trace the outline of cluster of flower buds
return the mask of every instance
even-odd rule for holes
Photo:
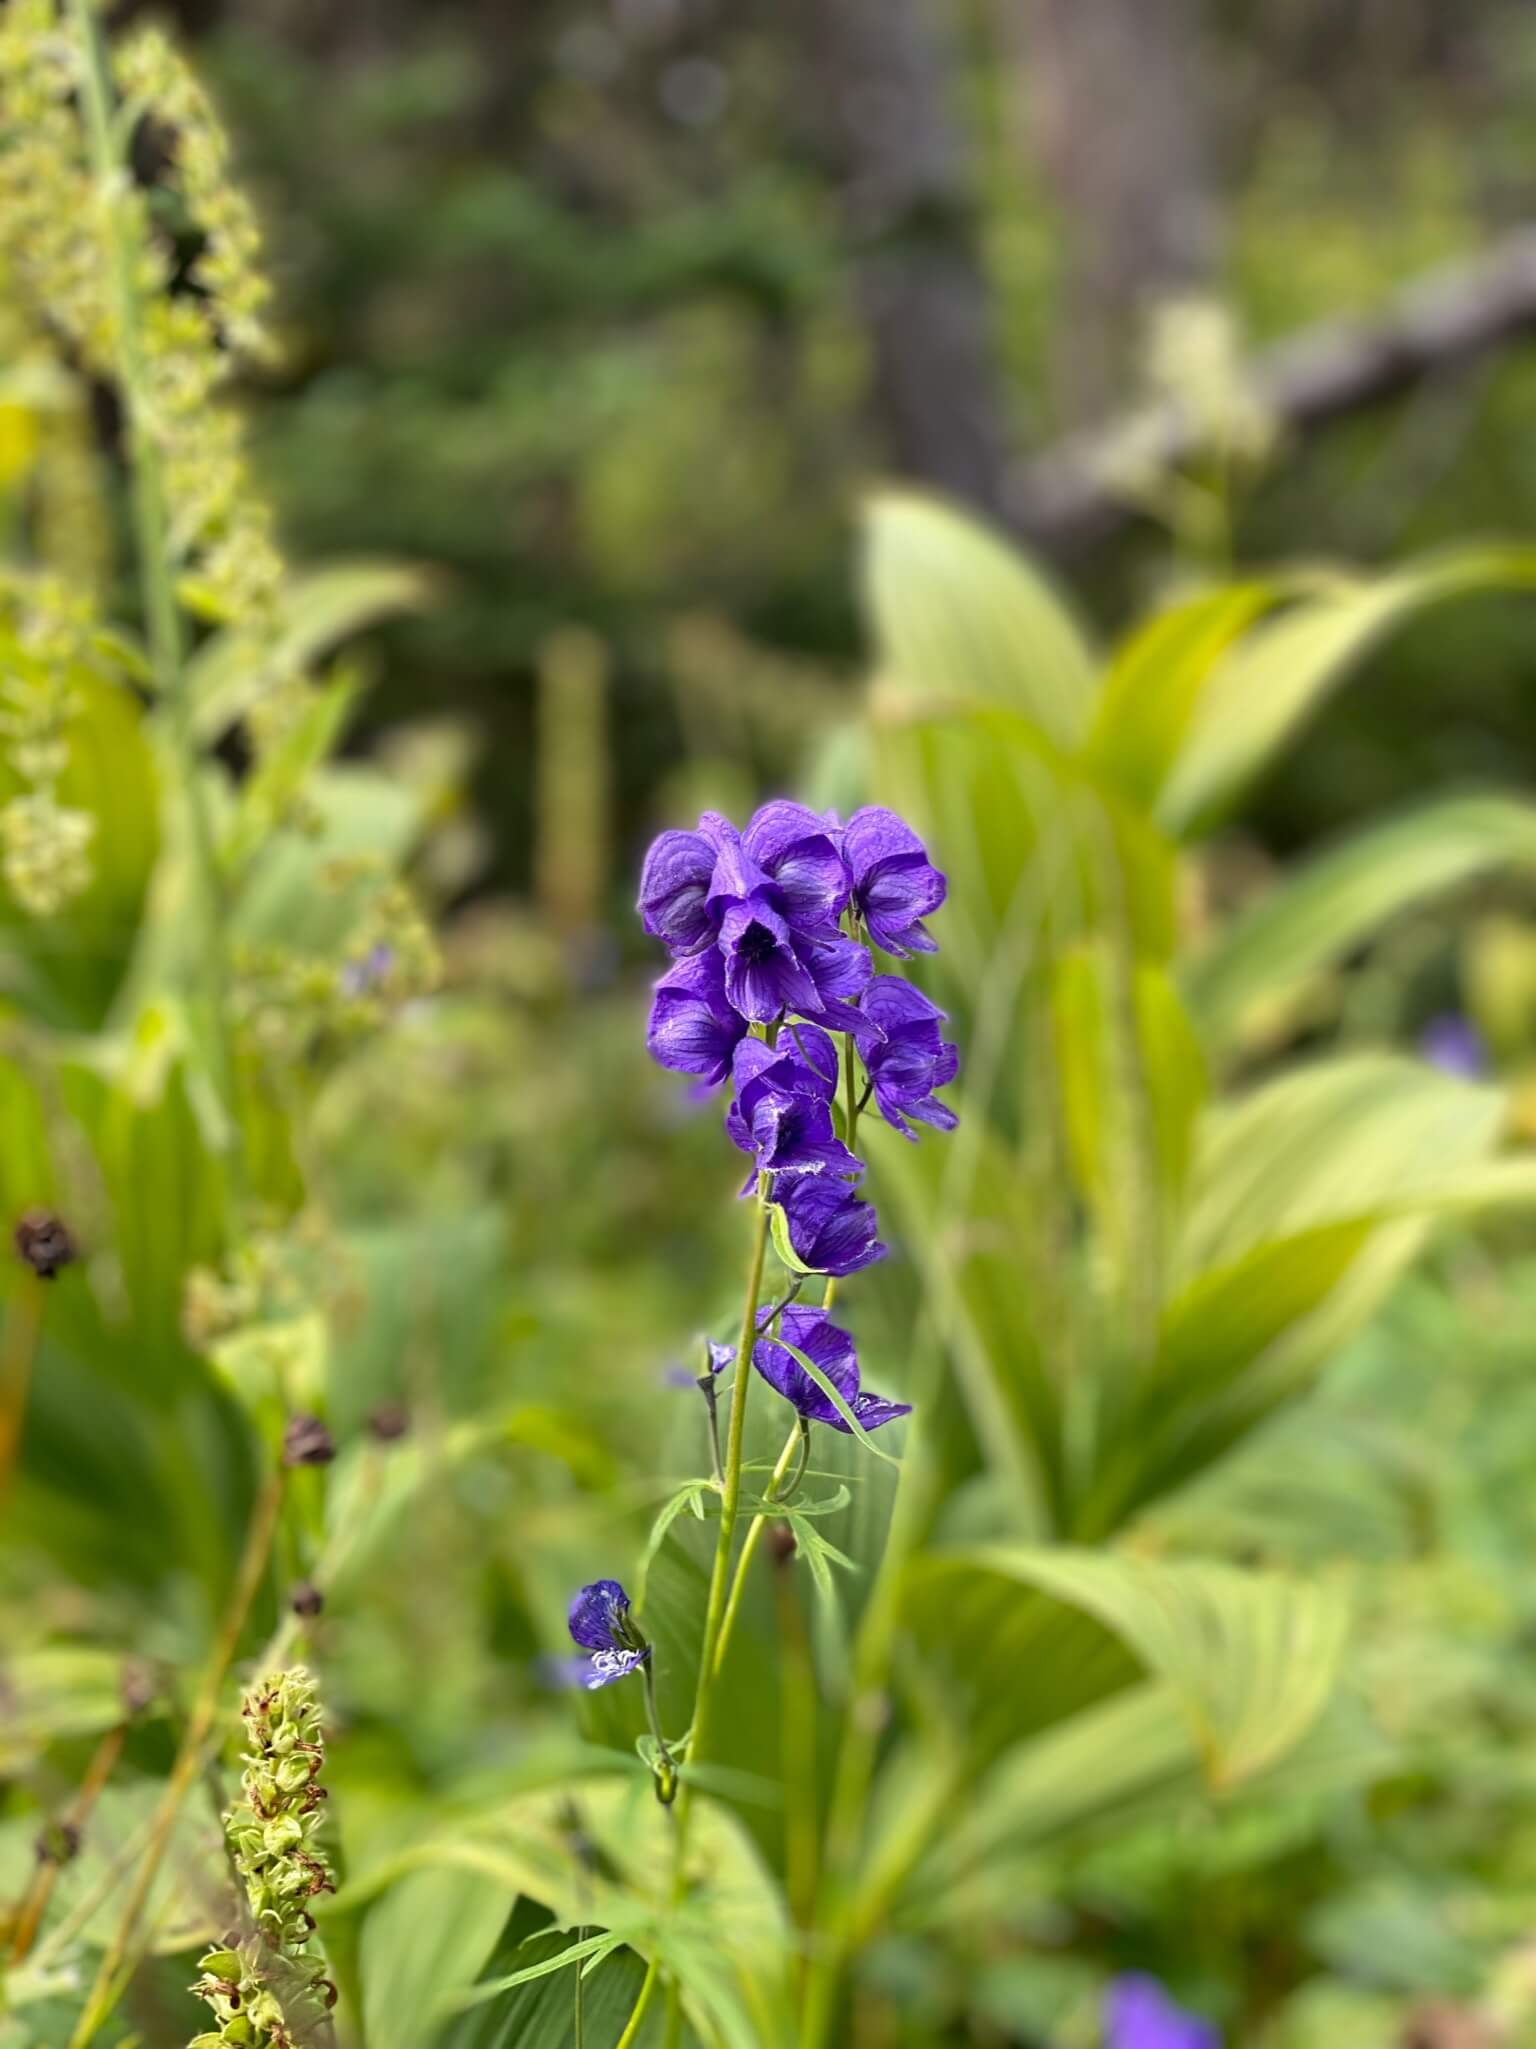
[[[651,1053],[664,1068],[698,1075],[706,1089],[730,1077],[735,1091],[726,1130],[755,1163],[749,1187],[765,1175],[795,1263],[802,1269],[842,1277],[883,1255],[874,1208],[856,1192],[863,1167],[836,1126],[840,1071],[855,1086],[862,1067],[864,1092],[888,1123],[910,1139],[913,1119],[947,1130],[956,1120],[934,1091],[955,1077],[958,1055],[942,1037],[943,1012],[900,975],[875,973],[870,946],[898,958],[935,950],[923,920],[943,903],[947,884],[916,834],[887,808],[866,806],[846,823],[784,799],[761,806],[742,833],[718,814],[705,813],[696,830],[663,832],[648,851],[638,905],[645,928],[668,948],[676,963],[657,985],[647,1038]]]
[[[219,2043],[246,2044],[251,2049],[289,2049],[312,2038],[334,1996],[317,1957],[307,1951],[315,1925],[307,1903],[334,1885],[317,1840],[325,1794],[318,1781],[325,1753],[314,1678],[301,1667],[267,1677],[249,1692],[242,1706],[247,1738],[241,1800],[224,1820],[232,1858],[246,1889],[247,1915],[238,1939],[203,1956],[195,1989],[219,2021],[219,2032],[198,2036],[193,2049]]]
[[[0,733],[8,762],[24,786],[0,811],[0,853],[6,885],[19,906],[34,918],[54,916],[88,888],[94,874],[90,857],[95,828],[94,816],[60,801],[59,784],[69,762],[67,729],[79,706],[63,668],[16,653],[12,661],[20,664],[0,684]]]

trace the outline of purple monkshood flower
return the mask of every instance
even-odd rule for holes
[[[909,1140],[917,1138],[905,1118],[914,1118],[942,1130],[953,1130],[958,1120],[953,1110],[939,1101],[932,1091],[954,1079],[958,1069],[957,1047],[943,1040],[940,1027],[946,1015],[919,990],[899,976],[879,975],[872,980],[860,1000],[860,1009],[880,1026],[884,1038],[864,1049],[863,1057],[877,1107],[885,1120]]]
[[[755,1155],[759,1170],[782,1175],[826,1174],[849,1175],[861,1172],[861,1164],[836,1135],[831,1107],[838,1076],[838,1052],[827,1033],[814,1026],[795,1026],[781,1035],[775,1048],[758,1039],[744,1039],[735,1050],[732,1072],[736,1094],[726,1116],[726,1131],[740,1150]]]
[[[1485,1077],[1488,1067],[1486,1047],[1475,1025],[1463,1015],[1447,1012],[1431,1019],[1422,1032],[1419,1043],[1423,1058],[1445,1073],[1459,1079],[1475,1081]]]
[[[849,1333],[834,1325],[820,1308],[792,1305],[779,1312],[767,1305],[758,1312],[759,1327],[765,1327],[780,1314],[779,1332],[784,1340],[811,1359],[833,1385],[866,1431],[911,1413],[911,1405],[892,1402],[861,1389],[856,1347]],[[753,1363],[759,1374],[806,1420],[822,1422],[850,1435],[849,1426],[826,1394],[776,1338],[765,1336],[754,1342]],[[723,1354],[722,1365],[735,1358],[734,1347],[711,1347]]]
[[[647,1047],[659,1065],[673,1071],[701,1075],[704,1089],[716,1085],[730,1073],[732,1055],[745,1036],[748,1026],[726,998],[724,962],[718,949],[713,947],[704,953],[678,961],[656,984],[647,1034]]]
[[[1220,2035],[1213,2025],[1178,2007],[1155,1977],[1141,1973],[1126,1973],[1115,1978],[1107,1989],[1105,2005],[1105,2049],[1221,2049]]]
[[[790,1244],[797,1258],[810,1270],[838,1277],[849,1275],[885,1256],[886,1246],[878,1240],[878,1222],[873,1205],[861,1199],[848,1182],[836,1177],[801,1175],[792,1177],[776,1194],[784,1210]]]
[[[791,1306],[782,1311],[779,1334],[814,1363],[836,1389],[861,1425],[868,1431],[910,1413],[912,1405],[892,1402],[861,1389],[858,1359],[853,1339],[818,1308]],[[849,1426],[824,1392],[780,1341],[765,1336],[754,1343],[753,1366],[801,1416],[851,1434]]]
[[[921,839],[893,812],[882,807],[865,807],[854,814],[842,834],[841,851],[851,880],[853,900],[874,942],[886,952],[903,958],[911,951],[933,952],[937,949],[921,920],[943,904],[948,886],[944,874],[931,865]]]
[[[715,813],[705,813],[696,832],[668,831],[652,844],[643,867],[638,905],[645,928],[676,956],[698,955],[718,943],[725,970],[724,990],[730,1005],[749,1021],[766,1023],[784,1013],[796,1013],[845,1030],[850,1027],[832,1008],[856,997],[872,973],[867,950],[840,932],[838,921],[850,895],[851,880],[826,822],[804,806],[778,799],[758,809],[742,835]]]
[[[583,1587],[573,1599],[569,1613],[569,1630],[574,1641],[590,1655],[564,1662],[563,1673],[569,1680],[589,1690],[601,1689],[643,1667],[651,1657],[651,1648],[631,1616],[629,1597],[619,1582],[613,1580],[601,1580]]]

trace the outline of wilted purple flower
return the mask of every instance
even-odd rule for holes
[[[570,1660],[562,1667],[566,1677],[590,1691],[600,1689],[645,1666],[651,1655],[651,1648],[631,1616],[629,1598],[619,1581],[601,1580],[583,1587],[573,1599],[569,1613],[569,1630],[574,1641],[591,1655],[587,1658]]]
[[[859,1001],[861,1010],[881,1027],[883,1039],[861,1049],[877,1107],[887,1122],[909,1139],[917,1137],[905,1120],[912,1117],[942,1130],[953,1129],[958,1121],[954,1112],[932,1093],[953,1079],[959,1068],[956,1046],[944,1041],[940,1027],[946,1015],[913,985],[898,976],[880,975],[873,979]]]
[[[643,865],[638,903],[644,929],[677,956],[701,952],[717,935],[719,920],[706,910],[706,900],[719,851],[739,840],[735,828],[717,813],[703,813],[696,831],[670,830],[662,833],[651,845]]]
[[[920,920],[943,904],[947,888],[946,877],[930,863],[922,841],[895,813],[882,807],[865,807],[854,814],[842,834],[842,852],[852,883],[853,899],[874,942],[886,952],[903,958],[911,951],[933,952],[937,948]]]
[[[784,1210],[790,1244],[798,1259],[812,1270],[842,1278],[882,1258],[887,1248],[878,1239],[878,1222],[873,1205],[859,1198],[852,1184],[837,1177],[803,1175],[792,1177],[775,1193]]]
[[[1178,2007],[1155,1977],[1142,1973],[1126,1973],[1115,1978],[1107,1989],[1105,2007],[1106,2049],[1221,2049],[1220,2035],[1213,2025]]]
[[[891,1402],[861,1389],[858,1359],[851,1335],[833,1324],[818,1308],[791,1306],[783,1310],[779,1327],[781,1337],[812,1361],[838,1391],[851,1412],[865,1429],[873,1429],[911,1412],[911,1405]],[[827,1395],[786,1348],[786,1344],[766,1335],[756,1341],[752,1359],[757,1372],[805,1419],[824,1423],[851,1435],[848,1425]],[[774,1313],[768,1310],[759,1320],[764,1321]]]
[[[1487,1051],[1480,1033],[1467,1017],[1455,1013],[1445,1013],[1432,1018],[1420,1035],[1420,1050],[1425,1060],[1450,1076],[1470,1081],[1482,1079],[1488,1071]]]
[[[758,1039],[744,1039],[736,1050],[732,1066],[736,1095],[726,1117],[726,1131],[740,1150],[755,1155],[759,1170],[784,1175],[859,1173],[862,1165],[836,1135],[831,1108],[838,1072],[837,1052],[828,1034],[815,1026],[797,1026],[773,1047]]]
[[[718,948],[711,946],[705,953],[679,960],[656,984],[647,1034],[647,1046],[657,1063],[671,1071],[700,1074],[705,1088],[718,1084],[730,1071],[732,1054],[747,1032],[746,1023],[726,998],[724,963]]]

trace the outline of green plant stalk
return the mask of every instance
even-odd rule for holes
[[[10,1307],[0,1345],[0,1511],[4,1508],[19,1460],[28,1393],[45,1300],[44,1289],[50,1284],[24,1269]]]
[[[887,1688],[897,1632],[900,1588],[910,1558],[920,1540],[932,1490],[932,1478],[921,1449],[921,1433],[913,1432],[901,1469],[887,1542],[854,1645],[851,1686],[829,1804],[821,1884],[815,1917],[824,1938],[808,1969],[800,2049],[828,2049],[842,1975],[850,1949],[852,1892],[862,1843],[868,1794],[887,1717]]]
[[[750,1565],[770,1516],[766,1510],[755,1515],[748,1529],[736,1567],[727,1601],[715,1657],[715,1673],[717,1677],[722,1668],[742,1598]],[[798,1421],[790,1433],[769,1478],[765,1493],[767,1499],[774,1500],[796,1450],[808,1443],[808,1432]]]
[[[106,47],[91,0],[68,0],[83,65],[81,99],[87,144],[108,230],[110,283],[118,384],[127,429],[135,553],[151,662],[177,773],[183,788],[204,925],[201,955],[210,1052],[232,1159],[238,1161],[234,1058],[227,1034],[228,975],[224,933],[224,893],[186,684],[182,628],[169,557],[167,519],[160,458],[151,427],[138,274],[143,253],[130,213],[117,200],[131,176],[114,130],[114,94]]]
[[[17,1914],[9,1942],[9,1961],[13,1966],[22,1963],[29,1954],[52,1895],[61,1867],[57,1858],[39,1858],[29,1889]],[[122,1722],[107,1732],[98,1746],[64,1819],[76,1832],[83,1833],[99,1797],[117,1763],[126,1740],[127,1724]]]
[[[85,2049],[110,2014],[122,1988],[135,1937],[184,1798],[204,1767],[203,1748],[216,1721],[222,1684],[233,1660],[250,1607],[266,1573],[284,1491],[284,1473],[279,1467],[266,1478],[254,1505],[239,1568],[171,1771],[154,1814],[147,1841],[111,1942],[104,1954],[82,2014],[69,2043],[69,2049]]]
[[[781,1752],[785,1793],[785,1889],[794,1926],[809,1932],[815,1915],[819,1856],[819,1822],[817,1792],[817,1687],[814,1663],[792,1557],[778,1562],[774,1575],[781,1667]]]
[[[728,1424],[722,1481],[720,1523],[707,1600],[699,1671],[686,1760],[690,1765],[703,1755],[718,1668],[717,1661],[724,1625],[739,1501],[751,1348],[754,1342],[769,1230],[769,1177],[759,1174],[747,1279]],[[693,1791],[691,1779],[683,1776],[676,1804],[671,1896],[674,1905],[680,1904],[686,1887],[685,1860]],[[636,2039],[660,1978],[659,1957],[653,1957],[617,2049],[624,2049]]]

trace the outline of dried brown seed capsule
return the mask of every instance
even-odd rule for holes
[[[319,1418],[308,1414],[299,1414],[290,1419],[285,1430],[283,1444],[284,1465],[322,1465],[330,1463],[336,1457],[336,1447],[328,1429]]]
[[[72,1861],[78,1852],[81,1840],[81,1831],[75,1823],[64,1819],[55,1819],[48,1822],[35,1840],[35,1854],[39,1861],[62,1866]]]
[[[373,1437],[380,1442],[394,1442],[405,1436],[409,1429],[409,1417],[403,1405],[397,1402],[384,1402],[375,1407],[369,1417],[368,1426]]]
[[[33,1208],[23,1214],[14,1227],[13,1240],[17,1253],[39,1278],[51,1281],[62,1268],[76,1259],[77,1252],[73,1237],[68,1227],[56,1213],[42,1208]]]
[[[130,1717],[143,1713],[155,1699],[159,1691],[159,1683],[152,1666],[140,1660],[130,1659],[123,1666],[119,1680],[119,1693],[125,1710]]]
[[[324,1607],[324,1596],[320,1589],[310,1581],[300,1581],[293,1586],[289,1595],[289,1606],[295,1614],[304,1618],[312,1618],[320,1614]]]
[[[776,1566],[786,1567],[796,1554],[796,1541],[793,1530],[788,1524],[776,1522],[770,1526],[765,1540],[769,1555]]]

